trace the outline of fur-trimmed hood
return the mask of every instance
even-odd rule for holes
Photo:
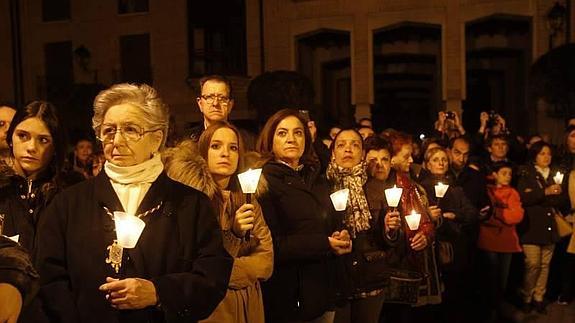
[[[201,156],[196,143],[190,140],[185,140],[175,147],[166,149],[162,153],[162,158],[167,175],[174,180],[194,188],[206,194],[211,200],[219,193],[220,189],[209,171],[207,163]]]
[[[204,193],[211,199],[221,195],[220,189],[209,171],[207,163],[200,154],[198,148],[197,143],[190,140],[184,140],[175,147],[166,149],[162,153],[162,159],[164,163],[166,172],[170,178],[177,181],[194,188]],[[244,157],[248,168],[259,168],[263,163],[263,159],[255,152],[247,152]],[[263,194],[267,189],[267,185],[263,175],[259,182],[256,196]]]

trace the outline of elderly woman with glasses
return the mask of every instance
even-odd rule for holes
[[[154,89],[146,85],[119,84],[99,93],[94,102],[93,127],[102,143],[106,160],[103,171],[96,177],[81,183],[58,195],[47,210],[39,235],[38,268],[41,275],[41,294],[47,314],[51,320],[61,322],[191,322],[206,318],[224,297],[232,266],[232,259],[223,248],[220,230],[209,200],[204,194],[168,178],[159,154],[166,140],[169,116],[168,109]],[[135,245],[126,244],[121,238],[119,222],[123,213],[133,221],[145,224],[139,237],[135,235]]]

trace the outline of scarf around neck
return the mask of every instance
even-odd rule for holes
[[[350,190],[345,214],[344,223],[351,231],[352,238],[359,232],[370,229],[370,220],[372,218],[363,187],[367,181],[366,164],[363,162],[351,168],[344,168],[339,166],[332,160],[328,165],[326,173],[327,177],[334,185],[335,191],[346,188]]]
[[[104,166],[104,171],[110,179],[112,185],[123,207],[125,212],[135,215],[142,200],[152,184],[163,171],[164,166],[161,160],[160,154],[154,154],[153,158],[136,165],[123,167],[115,165],[107,161]]]

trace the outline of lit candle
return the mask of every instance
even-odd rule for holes
[[[145,226],[145,222],[136,216],[123,212],[116,211],[114,214],[114,219],[116,231],[118,245],[124,248],[134,248],[136,245],[143,230]]]
[[[238,175],[238,180],[239,178],[241,188],[243,193],[249,194],[251,193],[255,193],[258,185],[259,180],[261,175],[262,169],[258,168],[259,169],[251,169]]]
[[[395,185],[391,188],[385,190],[385,194],[388,206],[394,208],[398,206],[402,193],[402,188],[399,188]]]
[[[418,229],[420,227],[419,226],[421,215],[417,213],[415,213],[415,210],[412,210],[411,214],[405,216],[405,219],[408,225],[409,229],[413,231]]]
[[[553,178],[555,183],[559,185],[561,185],[564,177],[564,173],[563,175],[562,173],[558,171]]]
[[[251,204],[252,198],[252,194],[256,192],[261,174],[262,170],[261,167],[257,169],[248,169],[248,171],[238,174],[238,180],[239,178],[241,188],[243,193],[246,194],[246,203]],[[245,239],[249,242],[251,235],[251,230],[248,230],[245,235]]]
[[[334,207],[336,211],[342,211],[346,209],[349,195],[349,189],[345,189],[339,190],[331,194],[330,195],[331,200]]]
[[[435,190],[435,194],[437,198],[443,198],[447,191],[449,187],[449,185],[446,185],[441,182],[439,182],[434,186]]]
[[[19,235],[15,235],[7,238],[9,238],[9,239],[17,243],[19,242]]]

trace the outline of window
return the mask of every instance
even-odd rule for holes
[[[151,54],[150,53],[150,35],[146,33],[147,34],[128,35],[120,37],[120,49],[121,71],[121,82],[131,82],[152,84]]]
[[[198,76],[208,74],[247,75],[247,66],[245,0],[211,0],[207,1],[188,0],[188,23],[190,76]]]
[[[147,0],[118,0],[118,13],[121,14],[140,13],[149,11],[149,1]]]
[[[72,42],[68,41],[62,42],[46,43],[44,47],[46,82],[46,93],[48,100],[57,102],[61,98],[69,94],[74,83],[73,68],[73,55]]]
[[[70,0],[42,0],[42,20],[45,22],[55,21],[70,20]]]

